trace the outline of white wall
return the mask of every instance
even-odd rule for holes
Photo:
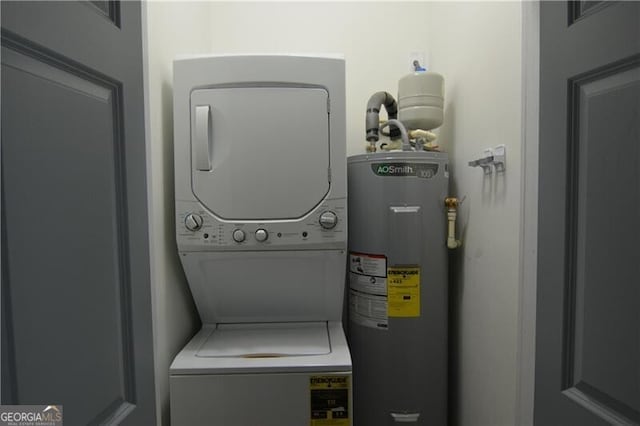
[[[522,91],[521,40],[522,24],[520,3],[459,3],[439,2],[430,4],[431,68],[446,76],[445,124],[439,133],[452,156],[452,190],[460,197],[467,197],[462,207],[460,221],[464,245],[455,255],[451,290],[452,304],[452,358],[455,373],[453,382],[456,425],[515,425],[515,398],[516,394],[520,257],[521,195],[521,127]],[[484,149],[505,143],[507,150],[507,169],[505,174],[484,177],[481,169],[468,167],[468,161],[478,158]]]
[[[155,289],[156,361],[158,396],[166,420],[168,393],[167,374],[169,363],[198,323],[176,254],[173,227],[173,187],[171,105],[171,59],[177,53],[233,53],[336,52],[345,54],[347,66],[347,155],[363,152],[365,106],[369,96],[379,89],[397,93],[397,80],[409,70],[409,52],[424,51],[431,69],[443,73],[446,83],[445,125],[440,129],[440,141],[452,156],[452,194],[467,197],[460,218],[464,246],[455,256],[452,281],[452,364],[456,371],[453,383],[454,425],[509,425],[515,423],[516,368],[520,234],[521,163],[521,7],[520,3],[390,2],[321,3],[305,2],[264,2],[148,3],[150,135],[151,140],[152,238],[153,276]],[[507,173],[483,179],[481,170],[468,167],[467,162],[479,156],[484,148],[502,144],[507,145]]]
[[[429,5],[424,3],[358,2],[357,3],[325,2],[216,2],[211,4],[212,48],[214,53],[238,53],[242,52],[263,53],[341,53],[345,55],[346,67],[347,155],[362,153],[365,145],[365,109],[368,98],[376,91],[385,90],[395,95],[397,91],[397,80],[409,71],[409,52],[427,51],[429,43],[427,22]]]
[[[150,231],[154,328],[157,407],[159,424],[169,425],[169,400],[168,371],[170,363],[199,325],[192,299],[177,254],[174,223],[174,200],[172,90],[172,60],[176,55],[186,53],[207,53],[210,49],[210,15],[208,3],[175,2],[147,2],[146,6],[147,36],[147,63],[148,129],[147,133],[150,176]]]
[[[435,3],[216,3],[212,5],[213,52],[314,52],[331,51],[344,53],[347,61],[347,142],[349,155],[361,152],[364,141],[364,108],[371,93],[378,90],[397,91],[397,80],[407,72],[409,52],[425,51],[430,68],[446,75],[446,123],[440,131],[440,142],[452,155],[452,193],[468,197],[462,209],[461,222],[465,244],[456,256],[452,285],[453,313],[452,335],[454,352],[451,357],[456,372],[454,385],[455,423],[462,425],[507,425],[515,422],[516,367],[519,275],[521,149],[521,5],[517,3]],[[484,149],[499,144],[507,145],[507,172],[502,175],[484,178],[481,170],[468,167],[467,162],[478,157]]]

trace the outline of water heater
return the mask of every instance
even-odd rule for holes
[[[354,372],[354,420],[356,425],[366,426],[389,425],[398,422],[425,425],[445,425],[447,421],[447,258],[444,201],[448,193],[448,157],[446,153],[432,152],[391,152],[355,155],[348,159],[349,226],[350,342]]]
[[[355,426],[424,425],[447,425],[448,273],[447,250],[447,214],[451,213],[444,202],[448,195],[449,167],[447,153],[435,151],[421,137],[435,138],[429,130],[441,125],[443,120],[443,80],[440,74],[416,72],[400,80],[398,102],[388,92],[376,92],[367,103],[366,136],[369,142],[368,153],[349,157],[347,162],[349,226],[349,340],[353,363],[354,399],[354,422]],[[391,143],[384,144],[378,153],[375,144],[379,138],[379,129],[390,124]],[[383,104],[390,120],[380,127],[378,112]],[[403,140],[401,148],[394,142],[400,135]],[[451,235],[452,247],[458,243]]]

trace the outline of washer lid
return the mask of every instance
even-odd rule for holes
[[[313,322],[309,323],[278,323],[256,324],[227,324],[219,325],[204,342],[196,354],[197,357],[228,357],[251,358],[271,358],[297,356],[324,355],[331,352],[328,331],[326,322]]]
[[[298,219],[310,212],[325,198],[330,189],[329,124],[328,92],[324,88],[312,87],[278,86],[226,87],[194,90],[191,95],[191,173],[193,194],[208,209],[218,217],[227,220],[271,220]]]

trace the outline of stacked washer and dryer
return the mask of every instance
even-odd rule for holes
[[[174,61],[174,126],[176,235],[179,254],[203,327],[176,357],[170,368],[171,421],[175,425],[211,424],[228,426],[351,425],[351,360],[342,325],[347,234],[345,114],[345,66],[342,58],[291,56],[212,56],[184,58]]]

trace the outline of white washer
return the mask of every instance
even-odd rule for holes
[[[174,126],[176,235],[180,258],[204,326],[177,356],[170,367],[171,420],[174,425],[209,424],[226,426],[351,425],[351,359],[342,328],[347,229],[344,59],[333,57],[235,55],[182,58],[174,62]]]

